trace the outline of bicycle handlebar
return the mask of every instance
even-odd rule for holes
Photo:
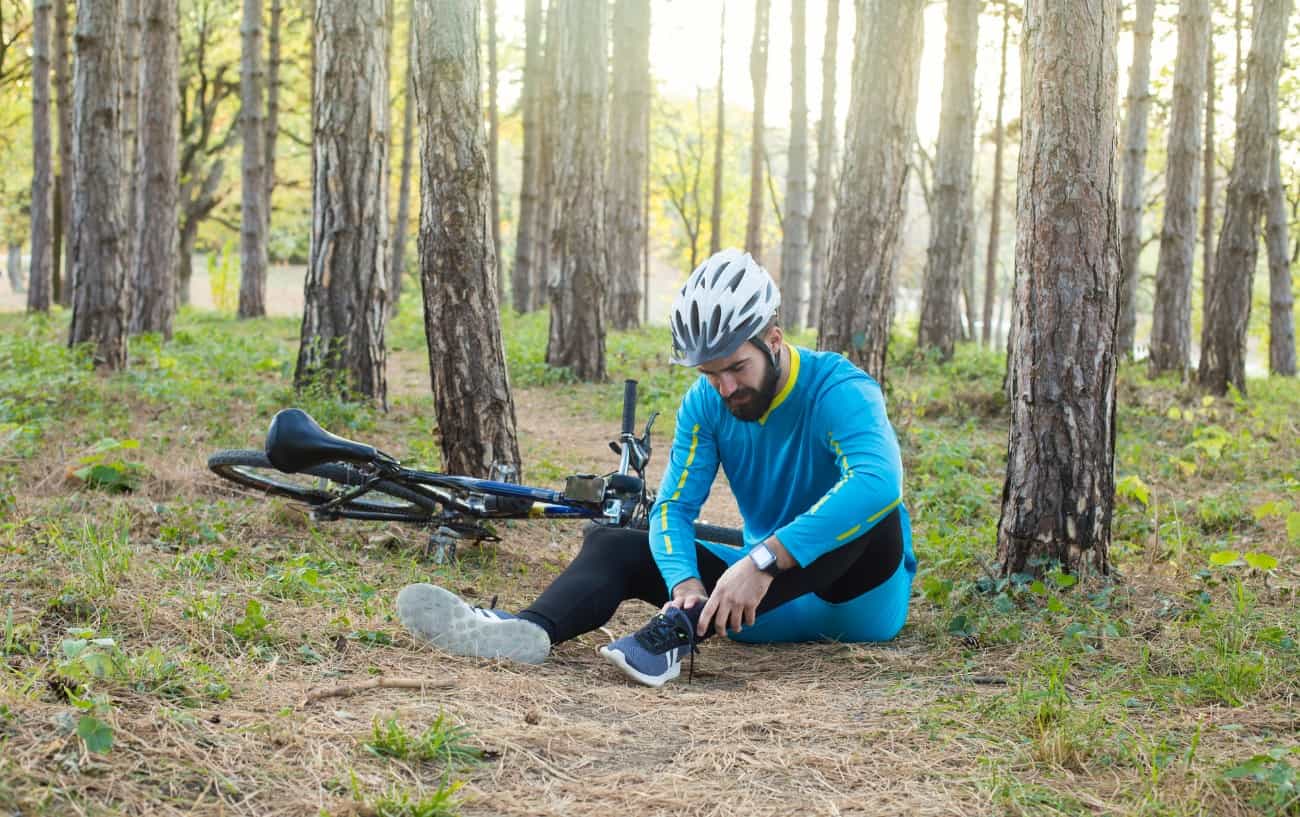
[[[637,389],[637,380],[627,379],[624,383],[624,392],[621,434],[626,435],[633,434],[635,430],[635,424]]]

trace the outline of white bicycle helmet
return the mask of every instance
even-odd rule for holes
[[[734,249],[726,249],[715,254],[699,265],[689,277],[674,302],[670,322],[673,344],[672,364],[695,366],[732,355],[746,342],[760,333],[776,313],[781,303],[779,290],[768,272],[747,253]]]

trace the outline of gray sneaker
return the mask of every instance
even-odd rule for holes
[[[397,610],[400,621],[415,637],[449,653],[466,656],[486,658],[503,658],[523,663],[541,664],[549,653],[550,641],[546,631],[535,624],[504,611],[471,606],[450,591],[427,583],[408,585],[397,596]]]

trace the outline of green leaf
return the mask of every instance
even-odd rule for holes
[[[1209,558],[1211,564],[1217,566],[1227,566],[1240,564],[1240,552],[1233,550],[1221,550],[1212,554]]]
[[[1116,485],[1116,492],[1119,496],[1139,502],[1145,507],[1150,505],[1150,489],[1137,475],[1130,475],[1120,479]]]
[[[1291,544],[1300,544],[1300,511],[1293,511],[1287,515],[1287,521],[1286,525],[1287,529],[1288,539]]]
[[[1078,583],[1078,577],[1060,571],[1056,571],[1049,576],[1058,587],[1062,589],[1070,588]]]
[[[1276,558],[1268,554],[1252,552],[1247,552],[1244,556],[1245,561],[1252,569],[1263,571],[1268,571],[1276,569],[1279,563]]]
[[[1047,604],[1047,608],[1050,612],[1057,613],[1065,612],[1066,608],[1064,604],[1058,599],[1053,597],[1048,599]]]
[[[77,734],[85,743],[88,750],[95,753],[107,753],[113,745],[114,735],[112,728],[101,720],[90,715],[82,715],[78,722]]]
[[[1045,584],[1040,580],[1034,580],[1029,586],[1029,591],[1034,594],[1040,596],[1046,596],[1048,591]]]
[[[1166,414],[1168,419],[1176,421],[1181,420],[1182,416],[1182,413],[1178,406],[1174,406],[1169,408]]]

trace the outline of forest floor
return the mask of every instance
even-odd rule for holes
[[[67,320],[0,316],[0,323],[0,643],[0,815],[564,815],[1013,814],[1234,815],[1300,814],[1300,415],[1296,382],[1252,381],[1249,396],[1210,400],[1170,380],[1150,384],[1135,367],[1122,374],[1112,575],[1079,581],[1043,565],[1043,578],[992,575],[1008,413],[1000,389],[1001,359],[969,348],[941,367],[896,342],[888,392],[891,416],[901,439],[920,567],[908,626],[890,644],[743,645],[710,641],[695,659],[694,675],[655,690],[631,684],[596,655],[600,643],[639,627],[653,610],[629,602],[607,629],[559,646],[540,668],[446,656],[410,638],[393,617],[393,597],[408,582],[434,580],[477,602],[521,608],[568,562],[580,542],[579,525],[532,521],[507,526],[500,543],[465,550],[453,567],[430,564],[419,532],[358,522],[314,523],[288,505],[233,490],[204,469],[209,452],[257,446],[275,409],[302,404],[331,431],[376,444],[409,462],[438,466],[420,318],[407,309],[392,326],[389,411],[289,391],[298,324],[285,318],[243,323],[188,312],[172,342],[134,341],[130,370],[107,378],[62,346]],[[667,369],[663,330],[610,336],[611,383],[578,385],[541,363],[545,318],[507,319],[505,330],[528,482],[556,486],[567,473],[609,469],[622,376],[642,379],[642,411],[661,409],[655,458],[663,464],[676,401],[692,375]],[[712,496],[705,518],[721,525],[739,521],[724,485]],[[415,688],[358,687],[374,679],[419,681]]]

